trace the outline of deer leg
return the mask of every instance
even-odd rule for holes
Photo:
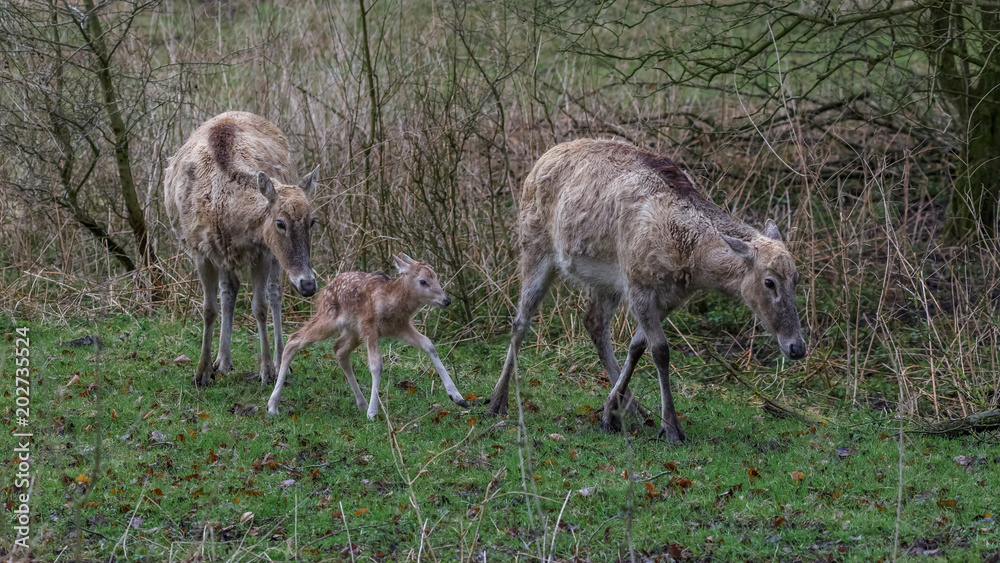
[[[606,371],[607,375],[613,387],[619,379],[620,368],[611,343],[610,330],[610,324],[614,313],[621,299],[621,294],[617,292],[601,292],[596,292],[584,317],[584,324],[597,350],[599,358]],[[627,405],[627,409],[630,415],[644,420],[649,413],[633,398],[627,389],[623,395],[622,404]]]
[[[271,265],[265,261],[254,265],[252,271],[253,294],[252,305],[252,311],[256,321],[259,333],[261,358],[260,371],[261,382],[264,386],[274,380],[275,371],[268,339],[267,318],[267,284]]]
[[[666,337],[660,324],[661,318],[653,297],[648,291],[634,293],[630,300],[633,313],[644,336],[645,344],[649,348],[657,370],[661,394],[661,427],[658,436],[672,443],[682,443],[686,437],[677,417],[669,382],[669,348]],[[620,404],[620,393],[627,388],[628,383],[624,373],[606,403],[602,428],[609,427],[615,410]],[[637,352],[635,361],[641,353],[637,346]],[[630,357],[634,354],[630,348]],[[633,344],[637,343],[633,337]],[[634,370],[634,366],[629,368]]]
[[[214,369],[211,363],[211,351],[213,335],[213,325],[218,316],[218,269],[203,257],[198,256],[194,259],[203,288],[204,295],[203,316],[203,333],[201,351],[199,362],[193,381],[196,386],[205,387],[211,382],[214,374]]]
[[[213,366],[215,373],[227,373],[232,370],[233,366],[231,355],[232,330],[234,318],[235,303],[239,287],[239,280],[233,272],[224,268],[219,270],[219,284],[221,307],[221,321],[220,344],[217,357]]]
[[[650,343],[650,351],[657,368],[661,397],[661,427],[657,438],[663,438],[672,443],[682,443],[687,438],[677,416],[673,400],[669,377],[669,364],[670,350],[665,335],[660,327],[659,335],[663,338],[658,338],[656,342]]]
[[[638,360],[645,351],[646,341],[641,329],[637,329],[631,340],[627,357],[619,378],[613,386],[608,398],[601,409],[603,411],[601,429],[606,432],[616,432],[621,430],[621,419],[617,409],[623,406],[625,411],[631,412],[631,403],[636,403],[628,388]],[[640,406],[639,411],[641,417],[645,418],[647,414]]]
[[[281,315],[281,304],[282,298],[280,282],[281,269],[279,264],[276,259],[272,259],[271,265],[267,281],[267,295],[270,308],[274,334],[274,353],[273,360],[276,365],[282,364],[284,342]]]
[[[554,276],[554,265],[550,254],[546,254],[542,259],[533,258],[528,251],[522,257],[522,286],[518,312],[512,328],[511,339],[501,375],[489,399],[488,414],[494,416],[505,415],[508,407],[508,394],[510,377],[516,372],[516,359],[519,348],[530,326],[531,319],[535,314],[551,283]]]
[[[623,377],[631,378],[637,365],[638,361],[644,353],[647,346],[645,336],[641,329],[637,329],[631,340],[626,360],[621,372]]]
[[[412,324],[408,327],[407,331],[400,335],[400,339],[405,343],[421,350],[427,354],[439,375],[450,399],[461,407],[469,407],[468,403],[459,391],[451,379],[445,367],[441,361],[431,340],[419,332]]]
[[[365,341],[367,349],[369,365],[369,369],[372,379],[371,393],[368,405],[367,416],[369,420],[374,420],[378,412],[378,394],[383,362],[382,356],[380,352],[377,333],[373,326],[370,331],[366,331]]]
[[[360,341],[358,337],[345,331],[335,344],[335,354],[354,395],[357,407],[363,412],[366,412],[368,404],[363,395],[355,376],[350,360],[350,354],[358,345]]]
[[[278,415],[278,405],[286,377],[293,357],[307,345],[327,339],[335,332],[334,325],[317,318],[316,317],[291,336],[285,350],[280,366],[274,388],[268,400],[268,413],[272,415]]]

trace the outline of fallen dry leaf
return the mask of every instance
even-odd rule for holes
[[[849,447],[838,447],[837,452],[838,456],[842,459],[848,457],[857,453],[857,449]]]
[[[360,555],[362,552],[362,546],[355,544],[350,544],[349,546],[345,547],[341,550],[341,555]]]
[[[793,480],[793,481],[797,483],[803,480],[806,476],[804,472],[798,471],[794,471],[790,473]]]
[[[173,360],[174,365],[185,365],[191,363],[191,359],[186,356],[187,355],[182,354]]]
[[[565,437],[557,433],[553,433],[548,436],[551,440],[556,441],[564,441]]]

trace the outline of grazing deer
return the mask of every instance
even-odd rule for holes
[[[442,289],[435,273],[427,264],[415,261],[404,254],[394,256],[394,263],[400,275],[395,281],[380,273],[347,272],[339,275],[323,288],[316,300],[317,313],[300,329],[291,336],[287,344],[274,389],[268,401],[268,414],[278,414],[278,404],[287,372],[294,355],[307,345],[340,334],[334,345],[335,354],[353,392],[357,406],[372,420],[377,415],[379,387],[383,363],[379,345],[380,338],[396,338],[427,353],[437,371],[450,398],[461,407],[469,406],[450,378],[431,341],[413,326],[412,317],[421,306],[432,304],[444,309],[452,302]],[[357,382],[350,361],[350,354],[362,341],[366,346],[372,382],[370,397],[367,404]]]
[[[204,292],[204,326],[200,358],[194,380],[197,386],[207,386],[215,373],[225,373],[232,369],[231,336],[235,304],[239,283],[236,272],[245,266],[250,268],[253,291],[252,311],[258,326],[261,350],[260,376],[264,384],[273,379],[275,371],[268,345],[265,298],[269,301],[274,328],[274,359],[280,363],[282,351],[280,272],[284,268],[297,292],[306,297],[314,295],[317,285],[310,263],[310,229],[315,221],[306,197],[315,186],[316,169],[294,184],[296,175],[286,138],[276,126],[262,117],[247,112],[225,112],[202,124],[172,158],[165,172],[165,204],[171,227],[194,260]],[[221,291],[222,325],[218,355],[213,365],[211,359],[213,325],[219,313],[217,293]]]
[[[742,298],[769,331],[776,335],[782,353],[795,360],[807,353],[796,308],[795,289],[800,276],[775,224],[768,219],[763,234],[729,215],[697,191],[688,177],[667,158],[658,157],[625,142],[584,139],[557,145],[542,155],[526,178],[519,210],[521,296],[505,363],[489,402],[489,414],[506,414],[509,380],[515,368],[518,349],[545,294],[556,274],[590,288],[592,297],[584,322],[614,389],[605,403],[601,429],[609,431],[620,429],[619,406],[633,403],[626,390],[637,361],[648,345],[657,369],[661,394],[661,426],[659,435],[674,443],[686,439],[675,411],[668,375],[669,349],[660,321],[697,290],[716,289]],[[631,343],[624,368],[621,372],[610,342],[609,321],[623,296],[638,326]]]

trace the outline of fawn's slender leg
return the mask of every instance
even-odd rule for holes
[[[361,342],[357,335],[345,331],[336,342],[334,347],[336,356],[354,395],[356,404],[361,412],[366,412],[368,404],[366,401],[357,381],[350,360],[350,354],[358,345]]]
[[[400,336],[400,340],[407,344],[422,350],[431,360],[442,381],[447,393],[453,402],[463,407],[468,407],[469,405],[465,399],[457,389],[440,359],[433,344],[429,338],[419,332],[412,324]]]
[[[274,388],[268,400],[268,413],[274,415],[278,414],[278,404],[290,364],[294,356],[307,345],[327,339],[335,333],[335,324],[320,317],[315,317],[291,336],[284,351]]]
[[[376,416],[378,412],[378,397],[379,387],[383,364],[383,360],[379,347],[377,332],[374,326],[369,330],[362,330],[365,334],[364,338],[368,355],[369,368],[372,378],[371,394],[368,405],[367,416],[372,421]]]

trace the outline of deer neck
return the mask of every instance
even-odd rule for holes
[[[388,313],[392,316],[398,318],[411,318],[415,313],[421,304],[408,288],[403,278],[398,278],[388,283],[385,293],[385,297],[380,308],[384,313]]]
[[[739,298],[743,298],[743,282],[750,268],[750,263],[747,259],[740,256],[731,251],[726,243],[720,240],[720,244],[713,254],[716,258],[707,270],[711,274],[707,281],[707,289],[713,289]]]

